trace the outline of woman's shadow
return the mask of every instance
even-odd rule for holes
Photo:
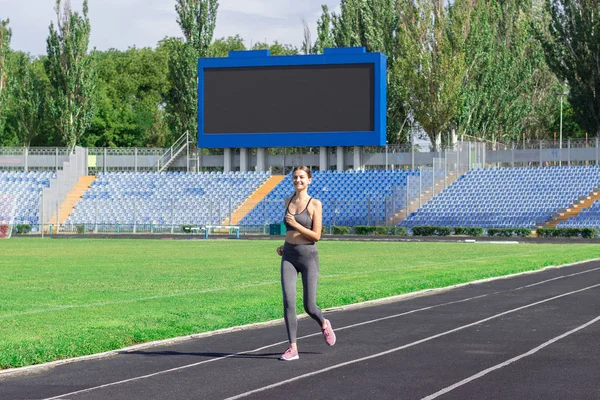
[[[189,352],[167,351],[150,351],[139,350],[135,351],[126,351],[120,352],[117,354],[126,355],[130,355],[153,356],[151,357],[160,356],[190,356],[210,358],[241,358],[270,359],[279,359],[282,353],[281,352],[275,353],[236,353],[214,352]],[[317,352],[298,352],[301,354],[322,354]]]

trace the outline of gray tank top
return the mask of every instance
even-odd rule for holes
[[[286,208],[286,214],[290,214],[294,216],[295,220],[301,225],[308,229],[312,229],[313,222],[307,210],[311,200],[312,200],[312,196],[309,200],[304,210],[297,214],[292,214],[289,210],[289,205],[293,199],[295,195],[290,199]],[[296,229],[288,224],[284,218],[284,222],[286,229],[291,231],[295,231]]]

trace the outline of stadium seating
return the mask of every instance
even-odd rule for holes
[[[309,194],[323,202],[323,225],[327,226],[332,225],[347,226],[385,224],[387,216],[393,215],[392,210],[398,210],[404,207],[406,195],[398,195],[398,189],[406,186],[407,176],[418,176],[419,172],[410,170],[368,170],[364,171],[313,171],[313,180],[309,188]],[[294,192],[291,174],[288,174],[269,194],[242,219],[240,225],[257,225],[278,223],[282,221],[284,213],[284,199],[289,198]]]
[[[562,221],[556,226],[559,228],[600,228],[600,201],[596,199],[590,207],[582,210],[577,216],[569,218],[567,221]]]
[[[10,202],[4,200],[0,206],[0,223],[8,223],[13,216],[13,224],[24,224],[37,225],[39,221],[39,217],[40,201],[43,188],[49,188],[51,179],[55,178],[55,172],[39,171],[0,171],[0,195],[8,195],[16,201],[14,215]],[[33,231],[37,230],[34,226]]]
[[[112,172],[99,175],[67,220],[67,224],[120,224],[124,226],[136,224],[174,225],[191,224],[220,224],[270,176],[269,172],[192,173],[174,172]],[[600,166],[568,166],[537,168],[495,168],[471,170],[400,223],[405,226],[428,225],[489,227],[534,227],[548,221],[556,211],[569,207],[573,202],[600,186]],[[420,181],[422,187],[433,185],[433,179],[429,173],[424,173],[419,180],[419,171],[405,170],[368,170],[364,171],[315,171],[308,194],[323,201],[323,225],[383,225],[390,222],[389,217],[405,207],[407,198],[413,200],[418,194],[413,182]],[[0,194],[7,194],[18,200],[13,222],[36,225],[39,221],[39,203],[42,189],[50,186],[50,179],[55,177],[53,172],[28,172],[0,171]],[[282,222],[283,200],[293,193],[290,173],[256,206],[240,221],[239,225],[262,225]],[[559,223],[558,227],[600,227],[600,202],[595,203],[570,220]],[[0,221],[9,219],[9,211],[0,206]],[[407,187],[408,177],[412,183]]]
[[[600,166],[567,166],[562,167],[528,168],[495,168],[470,170],[445,190],[408,217],[401,225],[409,227],[421,225],[479,227],[523,227],[532,228],[549,220],[557,210],[566,208],[583,196],[587,195],[600,184]]]
[[[214,172],[195,173],[173,172],[145,172],[141,173],[121,172],[101,173],[77,204],[66,223],[74,225],[83,224],[117,224],[125,226],[136,224],[178,225],[185,224],[219,224],[270,176],[268,172],[232,172],[228,173]]]

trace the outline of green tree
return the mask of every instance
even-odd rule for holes
[[[134,47],[124,51],[112,49],[104,52],[95,52],[94,56],[98,79],[98,89],[95,101],[97,111],[88,130],[82,140],[87,146],[124,147],[164,146],[169,134],[165,121],[164,99],[169,89],[168,75],[168,50],[164,42],[160,42],[155,51],[150,48],[138,49]]]
[[[596,0],[548,0],[545,5],[550,17],[549,22],[542,19],[536,21],[536,35],[541,42],[543,47],[547,63],[561,82],[567,82],[569,89],[568,100],[581,127],[594,136],[598,136],[600,132],[600,63],[598,58],[600,53],[600,2]],[[547,22],[549,27],[546,31],[542,25]]]
[[[367,4],[362,0],[341,0],[341,9],[340,14],[332,13],[331,17],[332,27],[332,34],[334,43],[336,47],[352,47],[363,46],[366,44],[362,33],[361,16],[367,12]],[[321,20],[326,21],[328,16],[322,15]]]
[[[221,38],[214,40],[211,44],[209,49],[209,53],[211,57],[228,57],[229,51],[239,51],[246,50],[246,48],[241,37],[238,34],[234,36],[230,36],[226,38]]]
[[[547,67],[540,44],[532,35],[531,24],[535,10],[530,3],[517,0],[498,1],[494,0],[479,1],[473,9],[464,52],[467,70],[463,86],[463,106],[457,120],[459,134],[465,134],[494,141],[498,139],[517,140],[522,136],[527,138],[540,136],[552,130],[558,109],[560,93],[560,86],[556,78]]]
[[[50,113],[65,145],[72,151],[78,142],[80,137],[90,125],[94,112],[92,101],[96,87],[96,76],[93,66],[92,58],[88,53],[90,29],[90,23],[88,17],[88,1],[84,0],[83,5],[83,15],[71,10],[70,3],[66,2],[62,15],[60,11],[61,0],[56,0],[55,10],[57,17],[57,28],[51,21],[47,43],[47,49],[48,57],[45,63],[45,68],[52,87],[49,103]]]
[[[323,49],[328,48],[334,47],[334,39],[332,29],[332,25],[331,16],[328,9],[328,5],[322,5],[322,12],[321,16],[317,22],[317,38],[314,44],[310,50],[310,52],[314,54],[318,54],[323,53]]]
[[[7,91],[8,80],[7,65],[7,55],[10,49],[11,31],[8,25],[10,20],[0,20],[0,138],[2,138],[5,118]]]
[[[10,78],[11,95],[9,107],[19,145],[29,147],[37,136],[42,134],[46,125],[46,104],[47,82],[42,65],[34,61],[29,54],[19,52],[15,52],[12,57],[13,71]]]
[[[175,7],[178,15],[177,21],[184,35],[184,40],[173,40],[169,42],[170,55],[169,62],[169,79],[171,88],[167,96],[166,110],[171,131],[178,136],[188,131],[195,139],[197,131],[197,59],[210,56],[210,45],[212,41],[216,23],[218,0],[178,0]]]
[[[441,0],[408,0],[401,3],[398,8],[400,20],[399,40],[398,45],[400,49],[397,65],[397,71],[407,88],[407,102],[416,120],[431,139],[435,151],[442,142],[442,133],[447,130],[459,112],[461,87],[465,73],[464,55],[460,44],[463,21],[459,18],[451,19],[449,10]]]
[[[292,45],[286,44],[282,44],[276,41],[271,44],[264,43],[262,42],[258,42],[253,45],[252,50],[269,50],[271,56],[288,55],[298,55],[298,49]]]

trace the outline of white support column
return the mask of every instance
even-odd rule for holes
[[[228,172],[232,171],[232,156],[233,152],[231,148],[225,148],[223,158],[224,156],[224,172]]]
[[[337,167],[337,171],[344,171],[344,147],[340,146],[338,146],[336,147]]]
[[[267,169],[267,148],[257,148],[257,163],[256,170],[259,171],[266,171]]]
[[[320,171],[327,171],[329,168],[329,158],[328,147],[321,146],[319,149],[319,167]]]
[[[249,149],[247,148],[241,148],[240,151],[240,172],[247,172],[249,167],[249,159],[248,155],[249,153]]]
[[[353,156],[354,160],[353,165],[354,163],[354,170],[362,170],[364,169],[363,160],[363,147],[358,146],[354,146],[354,152]]]

